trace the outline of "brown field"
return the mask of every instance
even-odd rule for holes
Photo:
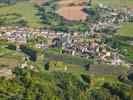
[[[69,5],[67,4],[73,3],[78,4],[86,1],[90,1],[88,0],[62,0],[57,3],[63,5]]]
[[[41,3],[47,0],[30,0],[30,2],[35,3]]]
[[[67,19],[70,20],[85,20],[87,15],[88,14],[86,14],[80,10],[84,9],[82,8],[84,7],[78,6],[70,6],[68,7],[63,7],[59,9],[56,11],[58,15],[59,14],[61,16],[62,16]]]

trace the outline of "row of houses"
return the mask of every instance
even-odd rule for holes
[[[28,39],[32,38],[34,39],[40,37],[46,38],[49,41],[46,43],[42,43],[44,42],[34,44],[34,45],[36,48],[40,48],[44,49],[54,47],[60,48],[62,49],[62,53],[72,54],[73,55],[77,55],[81,57],[91,58],[98,61],[106,61],[107,59],[113,57],[112,52],[106,50],[106,47],[99,41],[94,40],[86,41],[85,36],[89,34],[82,34],[77,32],[73,33],[53,32],[47,31],[43,29],[39,29],[25,28],[17,28],[15,29],[14,27],[8,28],[10,27],[2,27],[0,31],[1,31],[2,35],[1,33],[0,39],[2,37],[6,37],[6,39],[13,43],[13,42],[17,43],[26,44]],[[116,59],[111,59],[110,62],[114,62],[112,61]],[[119,64],[117,63],[111,63],[114,64]]]
[[[31,38],[43,37],[48,39],[46,40],[50,41],[46,43],[48,44],[40,43],[35,44],[35,47],[40,48],[57,47],[58,47],[62,48],[63,52],[73,53],[71,54],[76,55],[74,54],[83,56],[88,57],[92,55],[93,55],[94,52],[98,53],[99,52],[99,48],[100,46],[98,42],[96,41],[85,42],[85,39],[83,38],[83,34],[77,33],[79,32],[71,33],[55,32],[50,32],[43,29],[38,29],[26,28],[22,28],[6,27],[2,27],[1,30],[4,33],[2,33],[1,37],[3,36],[7,37],[7,39],[11,42],[16,42],[16,41],[23,44],[26,44],[27,40]],[[102,59],[101,55],[100,56]],[[3,31],[2,30],[3,28]]]

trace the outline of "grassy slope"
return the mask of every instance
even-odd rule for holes
[[[0,64],[4,64],[7,65],[5,64],[10,65],[16,66],[22,63],[23,62],[22,57],[23,57],[26,55],[20,52],[15,51],[3,48],[1,43],[0,45],[0,56],[1,54],[5,56],[0,57]]]
[[[94,0],[93,3],[94,4],[98,4],[99,3],[109,5],[116,6],[114,7],[126,6],[130,8],[133,8],[132,4],[133,6],[133,0]]]
[[[10,65],[16,66],[20,64],[20,62],[18,60],[9,58],[0,57],[0,64],[7,64],[7,63]],[[10,62],[11,63],[9,63],[9,62]]]
[[[37,11],[33,4],[31,3],[20,3],[10,6],[2,8],[0,8],[0,14],[14,13],[15,11],[15,13],[22,14],[22,18],[20,19],[25,19],[27,22],[28,20],[29,26],[34,27],[42,27],[42,25],[38,22],[40,22],[39,17],[38,17],[34,15],[38,12]]]
[[[46,1],[46,0],[30,0],[30,2],[32,2],[32,3],[42,3],[43,2]],[[49,1],[47,0],[47,1]]]
[[[133,36],[133,24],[129,23],[124,23],[120,25],[120,29],[119,27],[117,34],[116,32],[117,35],[128,36]]]

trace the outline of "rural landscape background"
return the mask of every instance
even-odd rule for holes
[[[39,12],[38,11],[36,7],[34,7],[34,4],[40,4],[40,3],[48,1],[49,0],[28,0],[30,1],[24,0],[28,2],[21,2],[14,5],[13,5],[6,7],[1,8],[0,13],[2,15],[4,15],[0,18],[6,18],[7,22],[10,23],[8,22],[12,23],[17,21],[21,19],[23,19],[27,21],[28,22],[28,26],[39,28],[47,27],[45,25],[40,23],[41,21],[39,17],[39,16],[35,15]],[[80,10],[84,7],[82,6],[70,7],[66,6],[69,4],[74,2],[75,3],[81,3],[85,1],[89,1],[87,0],[59,0],[61,1],[57,3],[60,5],[67,5],[65,6],[64,6],[60,8],[54,10],[54,12],[60,13],[58,14],[62,16],[64,15],[65,18],[70,19],[75,19],[79,20],[81,19],[85,19],[87,15]],[[132,8],[133,3],[132,0],[93,0],[93,5],[91,6],[94,6],[101,3],[104,4],[116,7],[120,7],[125,6],[129,8]],[[133,25],[128,23],[123,23],[121,26],[120,31],[119,29],[118,34],[120,34],[124,35],[128,33],[132,33],[130,32],[133,31],[131,27],[133,27]],[[16,13],[21,15],[21,17],[15,18],[17,16],[9,15],[8,17],[5,15],[10,13]],[[48,7],[46,7],[46,10],[50,10],[50,8]],[[122,31],[131,31],[126,33]],[[129,26],[128,29],[127,29],[124,27]],[[5,4],[1,4],[2,7]]]
[[[133,0],[0,0],[0,100],[133,100]]]

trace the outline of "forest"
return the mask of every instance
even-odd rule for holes
[[[41,71],[37,72],[27,69],[15,68],[13,72],[16,76],[11,80],[8,79],[4,77],[0,79],[0,95],[1,99],[20,100],[24,99],[33,100],[57,100],[115,100],[113,99],[120,100],[131,100],[132,96],[133,98],[132,91],[133,93],[132,89],[133,87],[124,83],[118,82],[114,83],[108,82],[103,82],[102,85],[97,88],[93,87],[94,82],[95,83],[94,79],[91,78],[91,75],[87,75],[83,74],[84,75],[79,76],[73,73],[52,72]]]
[[[30,0],[0,0],[0,3],[5,3],[10,5],[16,3],[21,2],[28,1]]]

